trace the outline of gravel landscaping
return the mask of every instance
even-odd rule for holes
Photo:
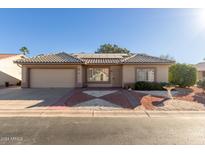
[[[96,98],[97,99],[94,99],[80,103],[73,106],[74,108],[87,109],[104,109],[108,110],[109,108],[109,110],[114,109],[122,109],[122,107],[118,105],[111,103],[105,100]]]
[[[166,91],[140,91],[140,93],[147,94],[149,95],[145,96],[144,97],[141,102],[142,105],[136,109],[158,110],[173,111],[204,111],[205,109],[205,94],[204,94],[202,89],[196,87],[192,87],[190,88],[179,88],[175,91],[172,91],[174,98],[173,100],[169,99],[166,99]],[[157,101],[155,100],[160,99],[160,97],[163,97],[164,99],[160,101],[161,100]]]
[[[83,93],[96,97],[101,97],[106,95],[111,94],[116,92],[116,90],[99,90],[101,91],[97,90],[85,90],[87,91],[83,91]]]
[[[124,89],[108,89],[110,90],[102,89],[98,90],[86,89],[48,89],[30,89],[10,88],[0,89],[0,109],[47,109],[45,108],[54,109],[58,109],[60,108],[65,109],[71,107],[74,109],[87,109],[106,110],[125,109],[145,110],[168,111],[205,111],[205,95],[202,89],[195,87],[189,88],[177,88],[177,90],[172,92],[175,99],[171,100],[167,98],[167,91],[136,91],[134,90],[128,91]]]
[[[142,91],[136,90],[136,92],[142,93],[154,96],[168,97],[167,91],[159,91],[155,90],[151,91]],[[180,93],[177,91],[171,91],[172,95],[173,96],[175,96]]]
[[[178,100],[174,99],[175,100],[168,100],[159,105],[156,106],[155,110],[169,110],[173,111],[173,110],[177,111],[175,110],[180,111],[200,111],[205,110],[205,108],[204,104],[203,104],[196,102],[186,101],[182,100]]]

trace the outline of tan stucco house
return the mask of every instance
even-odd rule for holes
[[[147,81],[168,82],[168,67],[174,63],[174,61],[169,60],[151,56],[144,54],[136,54],[132,55],[124,54],[68,54],[63,52],[61,53],[53,54],[37,56],[32,58],[23,58],[14,62],[22,66],[22,87],[40,88],[69,87],[123,87],[127,84],[134,83],[137,81]]]
[[[13,61],[19,59],[24,56],[18,54],[0,54],[0,86],[4,86],[6,81],[10,83],[8,84],[15,85],[20,81],[21,81],[21,73],[22,75],[21,70],[22,70],[20,66],[17,64],[13,63]]]
[[[204,80],[205,78],[205,62],[202,62],[195,65],[195,66],[197,70],[197,80]]]

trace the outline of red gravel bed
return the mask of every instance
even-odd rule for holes
[[[141,106],[142,106],[146,109],[149,110],[153,110],[155,109],[157,105],[161,104],[165,99],[164,97],[156,96],[152,96],[142,93],[136,92],[132,92],[132,95],[140,102]]]
[[[194,87],[190,87],[192,88],[181,88],[178,90],[182,92],[176,96],[175,99],[189,101],[197,102],[200,103],[205,104],[205,94],[204,94],[202,89],[200,88]]]
[[[66,106],[70,106],[70,107],[85,101],[88,101],[95,98],[95,97],[88,95],[84,93],[80,90],[79,90],[76,92],[70,97],[68,99],[65,103]]]
[[[122,94],[123,92],[123,90],[118,90],[117,92],[106,95],[101,97],[97,97],[91,96],[82,92],[86,89],[75,89],[73,92],[67,95],[62,97],[54,106],[58,106],[63,108],[63,106],[67,106],[71,107],[77,104],[87,101],[97,98],[105,100],[109,102],[120,106],[124,108],[134,109],[135,108],[139,106],[141,106],[146,109],[149,110],[153,110],[161,103],[165,100],[165,98],[156,96],[152,96],[145,94],[137,92],[131,91],[130,94],[141,103],[137,106],[132,106],[131,102],[129,102],[128,98]],[[109,89],[112,90],[114,89]],[[87,88],[86,90],[88,90]],[[94,88],[93,89],[94,91]]]
[[[120,91],[110,94],[100,97],[100,98],[110,102],[114,104],[118,105],[124,108],[131,108],[129,109],[133,108],[128,99],[123,95],[122,95],[121,91]]]
[[[142,98],[141,103],[144,108],[148,110],[153,110],[166,99],[164,98],[157,97],[151,96],[146,96]]]

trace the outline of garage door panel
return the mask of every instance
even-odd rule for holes
[[[34,88],[40,88],[65,87],[75,87],[75,69],[31,69],[30,76],[30,86]]]

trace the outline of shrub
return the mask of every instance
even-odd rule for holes
[[[18,83],[15,85],[20,86],[21,86],[21,81],[18,81],[20,82],[16,82]]]
[[[130,89],[128,88],[135,89],[135,84],[133,83],[126,83],[124,86],[125,89]]]
[[[201,88],[205,91],[205,80],[201,80],[197,82],[197,86]]]
[[[5,87],[9,87],[10,83],[9,85],[9,82],[5,82]]]
[[[177,85],[181,87],[188,87],[193,86],[196,82],[197,75],[196,75],[197,73],[196,68],[191,65],[183,64],[175,64],[171,66],[169,70],[169,82],[172,84]]]
[[[169,84],[165,82],[158,83],[160,82],[151,82],[139,81],[135,83],[135,90],[166,90],[162,87]]]

